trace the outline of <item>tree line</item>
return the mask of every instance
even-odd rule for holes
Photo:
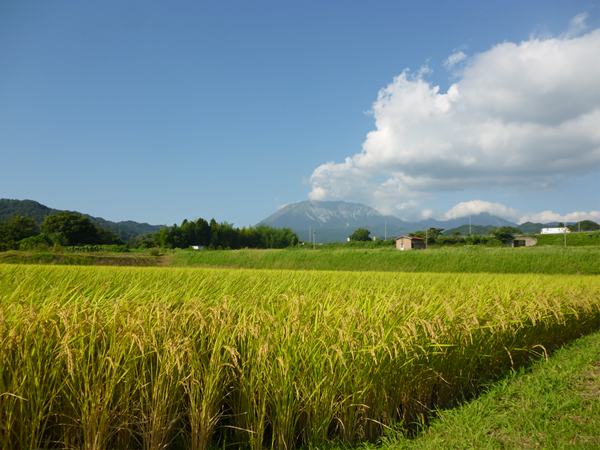
[[[296,245],[299,241],[298,236],[289,228],[278,229],[265,225],[239,229],[226,222],[217,223],[213,218],[210,223],[203,219],[197,219],[193,221],[184,220],[180,226],[165,227],[156,233],[139,236],[128,241],[127,246],[137,248],[159,247],[164,248],[189,248],[193,246],[200,246],[210,249],[271,248],[283,248]],[[108,245],[126,248],[124,242],[110,231],[94,225],[90,219],[80,214],[61,212],[57,214],[46,216],[40,225],[32,218],[25,216],[13,216],[9,220],[0,222],[0,251],[13,250],[28,250],[53,246],[58,247]]]
[[[41,247],[58,246],[64,247],[73,246],[100,245],[115,245],[122,246],[126,245],[120,238],[111,232],[95,225],[87,218],[81,215],[63,212],[57,214],[46,216],[40,225],[32,218],[25,216],[13,216],[9,220],[0,222],[0,251],[13,250],[28,250]]]
[[[445,229],[441,228],[430,227],[425,231],[417,231],[408,233],[408,236],[422,238],[429,244],[449,245],[460,244],[477,245],[482,244],[487,245],[505,243],[511,240],[517,235],[521,234],[521,230],[517,228],[508,226],[490,229],[485,235],[470,235],[463,238],[458,231],[452,231],[450,236],[445,236],[442,234]],[[374,241],[370,236],[370,231],[359,227],[349,238],[349,242],[355,242]],[[382,245],[394,245],[394,238],[382,242]]]
[[[259,225],[255,227],[236,228],[228,222],[217,223],[214,218],[209,222],[201,218],[192,221],[184,220],[179,227],[176,223],[171,227],[164,227],[157,233],[145,239],[141,244],[147,246],[151,245],[163,248],[188,248],[192,246],[201,246],[210,250],[252,248],[270,248],[279,249],[297,245],[299,241],[298,235],[289,228],[274,228],[267,225]]]

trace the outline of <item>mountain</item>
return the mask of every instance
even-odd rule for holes
[[[344,241],[358,228],[368,228],[371,232],[371,236],[384,236],[387,227],[389,237],[391,230],[405,229],[409,224],[394,216],[384,215],[372,208],[361,204],[341,201],[303,201],[289,204],[259,223],[278,228],[288,227],[297,233],[302,240],[312,241],[312,231],[316,231],[316,241],[322,243],[327,242]]]
[[[381,224],[387,221],[399,226],[404,222],[394,216],[385,216],[374,209],[361,204],[341,201],[303,201],[287,205],[259,223],[279,228],[285,227],[302,229],[307,228],[351,228],[357,226]]]
[[[499,227],[491,225],[470,225],[466,224],[452,229],[446,229],[443,233],[444,236],[451,236],[453,231],[459,232],[463,237],[470,234],[477,235],[484,235],[488,232]]]
[[[0,221],[5,221],[16,215],[32,217],[39,224],[43,222],[44,218],[49,215],[53,215],[63,211],[47,207],[35,201],[29,200],[20,200],[0,199]],[[87,214],[82,214],[85,217],[89,218],[96,226],[103,228],[118,236],[124,241],[143,234],[155,233],[161,229],[163,225],[152,225],[130,221],[113,222],[104,219],[91,216]],[[81,213],[74,211],[64,211],[77,214]]]
[[[476,215],[465,216],[444,221],[439,221],[435,219],[429,219],[414,223],[417,226],[422,230],[432,227],[448,229],[459,227],[466,224],[486,226],[491,225],[496,228],[504,226],[510,226],[517,227],[517,224],[495,216],[493,216],[488,213],[480,213]]]
[[[394,216],[382,214],[370,207],[360,204],[341,201],[303,201],[287,205],[272,215],[260,222],[277,228],[286,227],[290,228],[298,234],[300,239],[309,241],[313,239],[308,233],[316,230],[316,241],[320,243],[333,242],[344,242],[356,228],[366,228],[371,232],[371,236],[379,238],[400,236],[412,232],[427,229],[433,227],[447,230],[471,223],[472,226],[486,226],[493,228],[504,226],[517,226],[517,224],[495,216],[485,213],[457,218],[446,221],[441,221],[434,219],[429,219],[413,223],[404,221]]]
[[[526,234],[535,233],[540,233],[542,228],[545,228],[553,226],[552,224],[546,224],[538,223],[526,222],[517,226],[522,232]]]

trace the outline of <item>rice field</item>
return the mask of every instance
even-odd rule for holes
[[[333,440],[351,443],[376,440],[386,430],[425,421],[431,409],[450,406],[478,392],[482,385],[533,357],[542,357],[556,345],[600,327],[600,284],[597,276],[518,274],[489,274],[299,271],[9,265],[0,265],[0,449],[205,449],[209,448],[286,449],[320,446]]]

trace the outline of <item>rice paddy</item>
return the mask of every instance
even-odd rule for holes
[[[0,265],[0,449],[144,449],[270,448],[285,449],[319,446],[334,440],[350,443],[374,441],[387,430],[425,422],[431,409],[449,406],[478,392],[483,384],[534,357],[542,357],[556,345],[600,327],[600,285],[596,276],[516,274],[487,274],[300,271]]]

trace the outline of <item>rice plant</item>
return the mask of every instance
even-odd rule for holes
[[[600,284],[597,276],[459,274],[193,269],[1,265],[0,270],[0,449],[144,449],[188,448],[201,450],[219,447],[291,449],[339,440],[351,443],[376,440],[388,429],[424,422],[433,409],[448,406],[477,392],[484,383],[572,338],[600,327]]]

